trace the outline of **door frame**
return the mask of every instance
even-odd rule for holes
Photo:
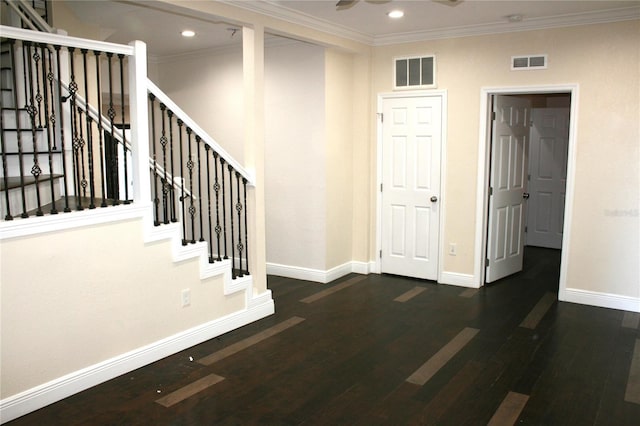
[[[491,99],[493,95],[519,95],[565,93],[569,93],[571,97],[567,165],[566,196],[564,211],[563,238],[562,245],[558,300],[566,300],[566,282],[570,243],[570,235],[575,187],[575,178],[577,143],[577,126],[578,118],[579,84],[572,84],[520,86],[482,87],[480,95],[480,108],[479,131],[476,213],[476,223],[474,271],[478,287],[485,285],[485,267],[488,218],[488,194],[491,153],[490,147],[491,129]]]
[[[437,281],[441,283],[441,276],[443,269],[443,255],[442,251],[444,235],[445,202],[446,154],[447,128],[448,117],[447,96],[447,90],[443,89],[436,90],[425,90],[379,93],[377,96],[377,127],[376,125],[377,141],[377,163],[376,184],[374,189],[376,194],[376,226],[375,230],[376,240],[375,262],[374,271],[379,274],[381,273],[381,258],[380,253],[382,249],[382,192],[379,190],[382,184],[383,160],[382,156],[383,150],[383,122],[382,118],[383,104],[384,100],[389,99],[424,97],[440,97],[442,101],[441,122],[440,176],[439,197],[439,213],[438,244]]]

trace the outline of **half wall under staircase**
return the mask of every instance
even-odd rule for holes
[[[146,47],[139,41],[126,46],[2,26],[0,32],[3,42],[1,146],[2,220],[0,224],[1,354],[0,419],[5,422],[94,385],[274,313],[274,304],[266,284],[257,284],[252,271],[265,269],[251,253],[255,227],[255,182],[251,175],[146,77]],[[183,306],[183,292],[190,292],[190,306]]]

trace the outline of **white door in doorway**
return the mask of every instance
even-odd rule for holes
[[[440,198],[440,176],[442,133],[442,109],[443,101],[441,96],[407,96],[407,97],[383,99],[382,148],[381,272],[432,280],[437,280],[438,271]]]
[[[567,170],[567,161],[570,108],[533,108],[533,126],[531,130],[531,140],[529,170],[530,178],[528,187],[530,195],[528,202],[526,244],[541,247],[560,249],[562,244],[562,236],[564,213]]]
[[[488,263],[486,269],[486,283],[492,282],[521,270],[523,265],[524,243],[525,205],[527,194],[528,155],[531,114],[531,103],[529,99],[497,94],[493,100],[493,123],[492,127],[488,241],[487,251]]]

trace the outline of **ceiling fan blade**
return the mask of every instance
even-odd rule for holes
[[[454,7],[458,5],[464,1],[465,0],[431,0],[433,1],[437,3],[438,3],[449,6]]]
[[[348,7],[354,4],[357,0],[339,0],[336,5],[337,8],[341,8]]]

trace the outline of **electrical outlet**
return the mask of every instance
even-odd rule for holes
[[[449,248],[449,255],[454,256],[456,256],[457,252],[457,247],[455,243],[450,243]]]
[[[182,290],[181,295],[182,307],[185,307],[190,306],[191,298],[190,289],[188,288]]]

